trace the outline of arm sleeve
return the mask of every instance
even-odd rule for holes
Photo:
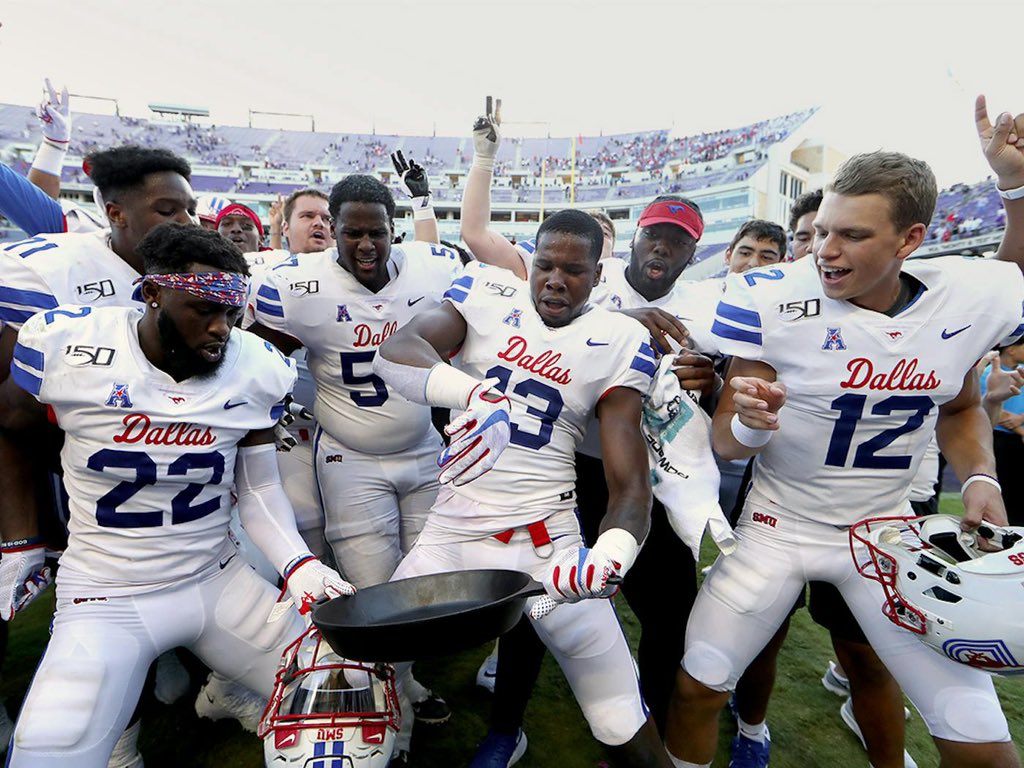
[[[22,176],[5,165],[0,164],[0,212],[18,227],[30,235],[62,233],[67,230],[63,212],[59,204]]]
[[[722,354],[735,356],[754,361],[763,359],[764,353],[763,345],[764,339],[761,314],[754,300],[747,282],[742,279],[744,275],[733,275],[728,279],[726,290],[717,306],[711,329],[712,338]]]
[[[58,303],[50,287],[38,273],[26,264],[25,260],[10,250],[19,244],[13,244],[0,253],[0,323],[18,329],[38,312],[56,308]]]
[[[278,572],[283,574],[285,566],[295,558],[308,552],[308,548],[298,532],[293,509],[282,487],[277,463],[276,450],[272,444],[238,448],[235,474],[239,515],[242,525],[252,540],[266,556]]]

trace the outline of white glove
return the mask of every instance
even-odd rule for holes
[[[501,142],[500,124],[501,120],[501,99],[493,100],[493,110],[492,108],[492,96],[486,96],[485,114],[477,118],[473,126],[474,157],[473,166],[489,171],[493,171],[495,157]]]
[[[457,487],[468,483],[490,470],[509,443],[511,430],[510,419],[511,404],[507,397],[494,387],[496,379],[490,379],[476,386],[470,397],[467,410],[445,427],[445,432],[451,439],[450,444],[441,452],[437,463],[442,470],[438,477],[440,484],[451,483]]]
[[[333,569],[325,565],[309,552],[293,560],[284,570],[284,587],[282,591],[282,598],[287,592],[291,603],[297,607],[300,613],[304,615],[310,611],[313,604],[325,598],[331,598],[353,595],[356,591],[355,586],[346,581]]]
[[[40,103],[36,114],[42,125],[42,129],[45,140],[53,144],[59,149],[66,150],[70,141],[72,124],[69,105],[69,93],[66,85],[59,96],[48,78],[44,81],[48,91],[48,98]]]
[[[44,544],[14,547],[12,542],[4,548],[0,560],[0,618],[6,621],[11,621],[16,613],[26,607],[52,583],[51,569],[45,565],[45,548]]]
[[[600,535],[593,548],[577,547],[566,551],[557,559],[543,582],[547,595],[537,600],[531,608],[530,617],[536,620],[544,617],[561,602],[577,602],[583,599],[609,597],[615,594],[623,577],[632,565],[639,553],[640,545],[631,533],[621,528],[611,528]]]

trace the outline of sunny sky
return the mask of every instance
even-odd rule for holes
[[[729,127],[815,105],[822,107],[813,132],[848,153],[888,147],[929,160],[943,186],[988,175],[973,129],[973,98],[986,92],[992,113],[1024,111],[1024,89],[1020,83],[1020,0],[847,0],[718,0],[524,0],[316,1],[80,0],[4,0],[0,5],[0,102],[30,104],[40,100],[43,76],[67,83],[72,92],[117,98],[123,113],[147,117],[150,101],[206,106],[217,124],[246,124],[249,109],[315,114],[317,130],[466,134],[489,92],[502,97],[504,119],[533,125],[508,126],[508,133],[567,135],[673,127],[682,134]],[[256,125],[302,128],[309,123],[258,116]],[[103,103],[77,99],[72,110],[110,111]]]

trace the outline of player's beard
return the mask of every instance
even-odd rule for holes
[[[157,318],[157,328],[161,347],[164,357],[164,370],[179,382],[191,378],[205,378],[214,374],[224,361],[224,354],[216,361],[208,361],[188,346],[178,327],[167,312],[159,312]]]

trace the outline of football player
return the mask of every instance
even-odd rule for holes
[[[589,300],[597,306],[631,316],[649,329],[655,350],[678,353],[676,373],[682,387],[711,394],[717,379],[709,356],[695,352],[715,353],[711,325],[721,288],[680,278],[691,259],[705,227],[699,205],[675,194],[656,197],[641,213],[627,259],[603,259],[600,280]],[[658,729],[663,731],[675,673],[682,658],[689,605],[697,593],[696,566],[690,549],[673,532],[662,504],[655,498],[651,516],[652,531],[634,569],[623,583],[623,593],[640,621],[639,670],[644,695]],[[461,223],[463,239],[481,262],[506,268],[525,280],[534,243],[526,240],[514,246],[489,227],[491,174],[489,158],[494,158],[500,139],[500,108],[477,119],[473,133],[476,151],[464,194]],[[527,623],[520,624],[500,641],[491,734],[477,755],[482,765],[488,750],[512,756],[529,696],[539,670],[543,650]],[[576,456],[577,498],[585,541],[595,542],[607,504],[599,427],[592,421]],[[677,563],[677,605],[667,611],[657,588],[664,562]],[[477,679],[486,679],[488,670],[483,667]]]
[[[325,518],[324,532],[336,564],[350,582],[362,588],[387,581],[419,533],[437,495],[436,458],[443,445],[426,408],[389,389],[371,370],[378,346],[418,314],[437,307],[462,262],[450,248],[418,242],[393,247],[395,202],[388,188],[372,176],[350,175],[332,188],[329,205],[337,247],[284,262],[268,272],[253,289],[255,321],[249,329],[272,342],[286,355],[304,347],[315,385],[314,415],[318,426],[313,438],[313,467]],[[447,706],[405,675],[401,691],[410,698],[419,719],[442,723],[450,715]],[[409,751],[412,718],[406,718],[396,746],[399,752]]]
[[[881,615],[884,597],[875,583],[859,577],[850,556],[849,526],[861,518],[908,514],[910,484],[935,427],[942,451],[963,482],[964,530],[976,530],[984,520],[1005,526],[1006,517],[996,480],[989,423],[981,406],[974,363],[993,346],[1024,334],[1020,311],[1024,294],[1024,116],[1001,115],[991,126],[983,97],[975,105],[979,139],[1006,203],[1007,227],[998,255],[1017,264],[951,258],[907,262],[924,240],[938,194],[934,176],[926,164],[897,153],[878,152],[849,159],[828,187],[816,217],[812,258],[733,277],[718,308],[714,330],[724,351],[736,357],[714,421],[716,450],[728,459],[757,455],[752,485],[737,530],[738,550],[717,562],[702,587],[691,616],[683,665],[671,709],[667,744],[677,767],[710,766],[717,747],[717,715],[743,670],[779,627],[808,578],[836,584],[871,644],[924,718],[945,766],[1019,766],[1019,760],[989,675],[942,657]]]
[[[609,602],[584,598],[609,596],[615,589],[608,579],[627,573],[649,529],[651,496],[645,443],[638,429],[643,398],[656,367],[645,329],[629,319],[587,304],[599,276],[603,235],[598,222],[583,212],[567,210],[548,217],[538,229],[536,253],[529,255],[529,282],[507,271],[472,263],[452,284],[441,307],[416,316],[379,348],[373,371],[411,401],[463,411],[446,429],[453,440],[440,459],[442,489],[420,536],[392,578],[455,570],[500,567],[526,571],[543,581],[549,594],[564,602],[547,615],[535,614],[535,627],[562,667],[595,737],[606,745],[618,766],[668,766],[655,726],[644,708],[630,654]],[[584,545],[575,511],[574,454],[596,407],[610,495],[600,535],[591,548]],[[456,367],[445,363],[458,350]]]
[[[304,628],[298,612],[278,600],[280,593],[241,562],[227,534],[232,492],[236,492],[243,525],[286,581],[282,594],[303,611],[316,599],[354,593],[353,587],[311,555],[300,538],[278,477],[272,430],[295,378],[294,365],[261,339],[233,328],[246,302],[246,265],[239,251],[216,234],[191,226],[168,224],[154,228],[133,251],[144,263],[140,292],[146,308],[65,304],[36,314],[23,325],[13,355],[10,378],[0,388],[2,422],[7,429],[26,429],[45,420],[48,408],[66,432],[62,461],[71,507],[70,538],[57,580],[57,606],[51,638],[20,713],[8,765],[102,768],[135,706],[150,663],[162,652],[182,644],[227,677],[269,696],[282,651]]]

